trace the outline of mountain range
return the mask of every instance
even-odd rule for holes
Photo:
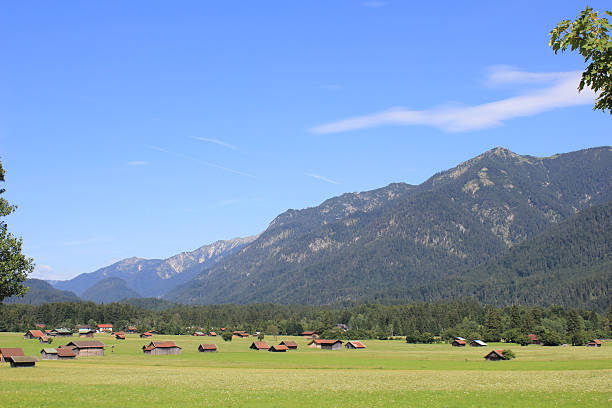
[[[574,242],[583,241],[580,245],[564,247],[565,237],[578,226],[595,232],[598,226],[582,219],[592,206],[600,223],[610,216],[608,203],[612,198],[612,147],[600,147],[546,157],[520,155],[498,147],[431,177],[420,185],[397,183],[372,191],[345,194],[330,199],[315,207],[284,212],[275,218],[264,232],[257,236],[217,242],[164,260],[128,259],[67,281],[54,282],[54,287],[92,298],[92,286],[108,278],[121,278],[103,284],[146,297],[163,297],[173,302],[198,304],[263,302],[325,304],[350,301],[403,302],[471,295],[490,303],[537,302],[536,293],[551,293],[551,301],[562,304],[577,296],[583,304],[609,304],[606,282],[608,247],[597,247],[600,252],[588,262],[568,263],[565,254],[591,246],[595,233],[573,236]],[[555,249],[547,263],[522,264],[517,261],[548,250],[551,244]],[[566,283],[575,289],[565,291],[560,289]],[[498,290],[497,283],[514,289]],[[93,293],[102,292],[94,287]]]

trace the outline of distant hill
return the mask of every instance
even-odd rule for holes
[[[201,247],[193,251],[181,253],[167,259],[156,259],[128,258],[90,273],[85,273],[67,281],[54,281],[53,285],[58,289],[71,290],[81,296],[95,284],[109,277],[117,277],[123,279],[129,288],[145,297],[159,297],[171,289],[191,279],[204,268],[210,267],[218,261],[240,249],[245,245],[253,241],[256,237],[248,237],[215,242]]]
[[[61,302],[77,302],[81,300],[77,295],[70,291],[58,290],[45,281],[37,279],[26,279],[24,283],[29,289],[23,298],[14,296],[4,299],[2,303],[17,303],[39,305],[44,303]]]
[[[166,310],[172,308],[178,304],[162,299],[154,298],[126,298],[121,301],[121,303],[129,304],[133,306],[148,310],[159,311]]]
[[[109,277],[98,282],[84,292],[81,297],[85,300],[89,300],[98,303],[108,303],[117,302],[124,299],[131,298],[138,298],[142,296],[139,293],[129,288],[123,279],[115,277]]]
[[[420,185],[394,184],[369,192],[346,194],[326,201],[317,207],[300,210],[289,210],[278,216],[259,237],[239,251],[208,268],[199,268],[201,272],[195,279],[171,291],[165,298],[180,303],[239,303],[262,302],[325,304],[347,301],[371,300],[378,293],[377,302],[422,300],[423,294],[414,292],[414,288],[425,288],[455,276],[462,271],[471,270],[525,241],[530,240],[581,210],[610,201],[612,197],[612,147],[600,147],[543,158],[516,154],[504,148],[492,149],[447,171],[436,174]]]

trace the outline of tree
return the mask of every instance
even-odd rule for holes
[[[585,85],[589,86],[593,91],[600,92],[593,109],[607,111],[612,115],[612,41],[609,36],[609,32],[612,28],[607,18],[598,16],[598,12],[587,6],[574,21],[566,20],[560,22],[550,33],[550,40],[549,45],[555,53],[569,49],[573,51],[577,50],[589,64],[583,73],[577,90],[582,91]],[[605,15],[612,16],[611,11],[606,11]]]
[[[32,258],[28,258],[21,253],[22,245],[22,239],[14,236],[8,232],[7,223],[2,219],[15,211],[16,206],[9,204],[5,199],[0,196],[0,302],[6,297],[15,295],[22,296],[27,292],[28,288],[23,284],[28,274],[32,272],[34,268],[34,263]],[[0,161],[0,182],[4,182],[4,170]],[[0,195],[4,193],[6,189],[0,188]]]

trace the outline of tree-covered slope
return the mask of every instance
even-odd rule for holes
[[[521,304],[560,305],[571,307],[582,307],[602,310],[610,306],[612,300],[609,291],[612,281],[612,201],[602,205],[589,208],[551,228],[533,239],[519,244],[500,256],[478,267],[456,275],[444,281],[419,290],[427,300],[432,300],[466,296],[472,296],[483,302],[501,305]]]
[[[116,302],[124,299],[133,298],[140,298],[141,296],[139,293],[129,288],[123,279],[115,277],[109,277],[98,282],[84,292],[81,297],[85,300],[89,300],[98,303],[107,303]]]
[[[17,303],[39,305],[44,303],[61,302],[75,302],[80,301],[80,298],[75,294],[73,292],[60,290],[53,287],[50,284],[43,280],[35,279],[26,279],[24,285],[29,288],[28,292],[22,297],[17,297],[15,296],[4,299],[3,303]]]
[[[201,273],[195,280],[170,292],[167,298],[173,301],[191,303],[245,303],[259,301],[324,304],[347,300],[363,300],[375,294],[426,286],[462,270],[475,267],[514,246],[539,234],[582,209],[612,199],[612,148],[601,147],[543,158],[519,155],[502,148],[492,149],[452,169],[435,175],[419,186],[395,184],[370,192],[347,194],[326,201],[319,206],[302,210],[290,210],[278,216],[257,239],[237,253]]]

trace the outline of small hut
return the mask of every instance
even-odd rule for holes
[[[488,344],[481,340],[474,340],[470,342],[470,346],[473,347],[484,347]]]
[[[298,343],[294,341],[290,341],[286,340],[281,342],[278,344],[286,346],[289,350],[297,350],[298,346]]]
[[[36,339],[41,337],[44,335],[42,331],[40,330],[27,330],[29,331],[24,334],[24,339]]]
[[[7,358],[9,363],[12,368],[23,367],[35,367],[35,365],[38,360],[36,357],[26,356],[12,356]]]
[[[196,331],[191,335],[196,336],[205,336],[207,335],[203,332],[199,331]]]
[[[138,332],[138,330],[136,326],[128,326],[126,329],[127,333],[132,334],[134,334]]]
[[[319,337],[318,334],[313,331],[303,331],[300,335],[307,338],[317,338]]]
[[[207,334],[210,336],[217,336],[217,333],[213,331],[211,331]]]
[[[54,348],[44,348],[40,351],[41,355],[41,360],[57,360],[58,358],[58,350]]]
[[[540,342],[538,336],[534,334],[528,334],[528,336],[532,344],[539,344]]]
[[[240,338],[245,338],[249,337],[249,334],[247,332],[243,331],[235,331],[231,334],[233,334],[233,337]]]
[[[365,349],[366,347],[362,342],[358,341],[348,341],[345,345],[344,347],[347,349]]]
[[[72,337],[73,335],[73,331],[67,328],[63,327],[61,328],[52,330],[51,333],[52,336],[59,337]]]
[[[153,333],[149,331],[150,332],[145,332],[141,334],[140,333],[140,338],[149,338],[153,336]]]
[[[216,344],[200,344],[198,348],[198,351],[201,352],[217,352],[218,350],[218,348]]]
[[[594,339],[592,340],[585,345],[588,347],[601,347],[602,345],[602,341],[597,339]]]
[[[286,352],[289,350],[287,346],[283,345],[272,345],[268,350],[268,351],[273,352]]]
[[[492,361],[504,360],[503,350],[494,350],[492,351],[483,357],[487,360]]]
[[[176,355],[181,354],[182,349],[178,346],[172,341],[167,341],[163,342],[152,342],[142,347],[143,353],[147,355]]]
[[[265,342],[261,341],[256,341],[251,344],[250,349],[257,350],[267,350],[271,347]]]
[[[104,356],[104,349],[106,345],[99,341],[74,341],[67,344],[67,348],[73,349],[76,355],[85,357],[88,356]]]
[[[58,359],[62,360],[65,359],[75,359],[76,357],[76,353],[73,349],[67,348],[58,348],[57,351]]]
[[[466,342],[465,340],[455,339],[451,344],[452,346],[457,347],[464,347],[466,346]]]
[[[313,348],[317,348],[327,350],[340,350],[342,347],[343,342],[341,340],[313,339],[308,344],[309,347]]]
[[[8,357],[15,356],[24,356],[24,351],[20,348],[0,348],[0,362],[8,362]]]
[[[44,335],[39,338],[39,343],[49,343],[49,337],[46,335]]]
[[[95,331],[91,329],[87,328],[83,329],[79,329],[79,338],[93,338],[95,333]]]
[[[115,338],[118,340],[124,340],[126,339],[125,334],[123,331],[118,332],[114,333]]]

